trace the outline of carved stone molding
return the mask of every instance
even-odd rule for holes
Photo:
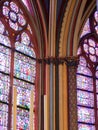
[[[78,57],[74,56],[66,57],[68,56],[64,57],[49,57],[41,59],[37,59],[38,62],[41,63],[43,62],[47,64],[53,63],[54,64],[63,64],[64,63],[68,65],[66,66],[77,66],[78,62]]]

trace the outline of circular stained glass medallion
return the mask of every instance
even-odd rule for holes
[[[93,47],[89,47],[89,51],[91,55],[92,53],[92,55],[95,54],[95,49]]]
[[[17,22],[17,18],[18,20],[17,15],[15,12],[11,11],[9,13],[10,20],[14,22]]]
[[[17,13],[18,13],[19,9],[17,5],[13,2],[10,3],[11,10],[12,10]]]

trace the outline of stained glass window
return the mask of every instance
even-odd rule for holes
[[[14,62],[15,63],[14,66],[15,70],[14,68],[14,75],[18,78],[19,78],[29,81],[34,82],[35,78],[35,72],[36,74],[35,65],[35,61],[26,56],[23,55],[19,53],[15,53],[15,57]]]
[[[97,117],[98,113],[98,37],[98,28],[97,24],[98,20],[98,11],[94,11],[88,19],[83,28],[82,33],[80,37],[80,43],[79,48],[77,53],[79,57],[79,62],[77,70],[77,103],[78,121],[78,130],[96,130],[97,126],[98,116]]]
[[[17,111],[17,130],[29,130],[29,111],[24,109],[18,108]]]
[[[0,129],[3,130],[3,129],[5,130],[9,129],[7,128],[8,126],[8,105],[1,103],[0,104]]]
[[[13,109],[14,103],[12,94],[13,92],[13,88],[15,87],[17,91],[17,98],[16,96],[17,104],[17,111],[16,109],[17,120],[16,124],[17,130],[30,130],[30,102],[31,90],[33,90],[34,97],[33,102],[34,104],[35,102],[35,92],[36,66],[36,60],[35,47],[32,36],[33,34],[34,36],[32,28],[30,24],[29,16],[25,16],[26,12],[21,8],[23,5],[21,7],[22,2],[15,0],[5,0],[0,2],[0,8],[1,6],[0,15],[0,26],[0,130],[4,130],[13,129],[12,124],[13,113]],[[27,1],[25,0],[24,3],[27,4]],[[31,121],[34,123],[34,120]],[[34,109],[31,110],[34,111]]]

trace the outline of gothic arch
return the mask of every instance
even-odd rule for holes
[[[72,57],[71,61],[72,60],[74,61],[77,54],[78,44],[79,46],[80,33],[81,33],[80,31],[82,28],[85,22],[85,21],[88,17],[94,8],[95,6],[95,1],[92,1],[86,9],[85,8],[87,0],[85,1],[77,0],[79,1],[69,1],[67,7],[65,11],[65,14],[63,19],[61,31],[59,45],[59,56],[62,57],[69,57],[69,61]],[[73,65],[72,66],[72,67],[67,64],[63,64],[59,66],[59,75],[63,75],[62,76],[62,77],[60,76],[59,81],[60,93],[59,91],[60,97],[59,95],[60,105],[60,115],[62,118],[62,119],[60,123],[60,129],[67,129],[65,130],[69,129],[67,128],[75,130],[77,129],[77,122],[71,121],[72,122],[73,122],[72,127],[71,125],[69,120],[70,120],[71,116],[70,118],[69,115],[66,113],[69,111],[68,100],[69,95],[68,92],[70,88],[68,87],[72,85],[71,82],[71,77],[76,83],[76,76],[71,76],[73,72],[74,74],[76,71]],[[67,122],[69,121],[69,123],[62,122],[66,120]],[[76,95],[74,95],[75,97],[75,101],[76,99]],[[76,91],[72,92],[75,93],[76,93]],[[72,72],[70,71],[71,69],[72,71]],[[73,85],[76,86],[76,84]],[[75,113],[72,114],[75,115]],[[65,113],[64,115],[62,114]],[[77,116],[76,119],[77,121]],[[70,98],[69,100],[71,100]],[[68,110],[67,108],[68,106]],[[73,102],[74,104],[74,101]],[[76,102],[75,103],[76,105]]]
[[[44,51],[45,52],[45,46],[43,45],[45,45],[47,41],[47,37],[45,32],[46,26],[45,28],[44,19],[43,21],[44,27],[43,31],[45,36],[42,36],[41,32],[43,27],[39,28],[38,23],[37,25],[34,17],[36,16],[37,18],[36,12],[33,13],[35,13],[33,18],[31,18],[31,15],[29,11],[28,13],[28,11],[24,5],[21,1],[22,0],[1,0],[0,2],[0,6],[3,7],[5,3],[5,5],[9,11],[11,7],[12,8],[9,4],[9,2],[15,3],[17,5],[16,10],[16,12],[12,11],[8,12],[8,14],[7,15],[5,11],[5,15],[4,17],[2,13],[1,12],[0,14],[1,18],[0,19],[4,24],[5,26],[8,30],[9,34],[9,38],[11,42],[11,45],[13,45],[12,50],[13,52],[14,50],[15,49],[13,44],[15,41],[16,36],[17,38],[21,37],[19,35],[22,33],[24,36],[23,31],[29,35],[31,41],[33,41],[33,44],[30,46],[33,46],[36,54],[36,57],[32,57],[36,60],[40,58],[43,52],[42,50],[44,50]],[[35,121],[35,129],[38,130],[40,127],[40,117],[41,115],[40,116],[41,111],[40,113],[41,106],[40,101],[41,101],[40,97],[41,99],[41,86],[42,88],[41,83],[42,85],[41,81],[40,72],[41,67],[38,62],[37,64],[35,84],[36,84],[35,96],[36,98],[35,101],[36,99],[34,106],[35,107],[34,110],[35,116],[36,114]],[[18,19],[16,15],[17,13],[18,15],[17,7],[18,7],[20,12],[22,13],[25,18],[25,20],[23,21],[22,22],[23,22],[26,20],[27,24],[28,25],[23,25],[23,27],[20,27],[19,23],[18,24],[19,27],[15,26],[14,28],[14,25],[12,27],[12,22],[10,26],[9,21],[12,20],[13,22],[13,24],[16,23],[17,19]],[[8,129],[12,129],[9,127],[11,127],[11,123],[9,123],[8,128]],[[11,16],[11,12],[14,16],[14,17]],[[21,21],[20,22],[20,24],[23,24],[25,23],[23,23],[21,23]],[[0,10],[2,12],[2,7]],[[41,82],[38,82],[38,78],[39,80]],[[42,22],[41,19],[40,22]],[[44,55],[46,54],[44,53]],[[10,117],[9,119],[11,119]],[[41,27],[41,24],[40,25]]]

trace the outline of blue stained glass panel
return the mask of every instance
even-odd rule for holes
[[[10,49],[7,48],[0,45],[0,71],[7,73],[10,73],[10,66],[11,58],[11,54]]]
[[[96,78],[98,78],[98,71],[96,71]]]
[[[7,125],[8,127],[8,105],[1,103],[0,104],[0,128],[3,128],[1,129],[0,130],[7,130],[8,129]]]
[[[24,18],[22,14],[18,14],[18,21],[21,26],[24,26],[26,24],[26,20]]]
[[[96,79],[96,90],[98,94],[98,79]]]
[[[23,34],[17,36],[17,41],[15,42],[15,46],[16,50],[17,50],[25,54],[34,58],[36,57],[35,53],[33,48],[31,48],[31,44],[32,44],[33,47],[32,41],[31,43],[30,38],[29,35],[25,32],[21,33]],[[30,26],[28,25],[29,30],[30,28]],[[31,32],[30,29],[29,31]],[[19,40],[20,38],[20,42]]]
[[[89,46],[95,47],[96,45],[95,41],[92,39],[87,40],[89,41]]]
[[[90,27],[89,18],[86,22],[82,31],[82,33],[80,37],[82,38],[82,37],[91,32]]]
[[[35,54],[34,50],[32,50],[34,49],[26,45],[21,43],[22,42],[16,42],[15,45],[16,50],[17,50],[24,53],[25,54],[34,58],[36,57]]]
[[[0,74],[0,100],[8,103],[9,101],[9,97],[8,99],[9,95],[10,81],[10,77],[5,75],[1,73]]]
[[[10,41],[8,37],[1,34],[0,35],[0,43],[2,44],[10,47],[11,45],[10,46]]]
[[[85,92],[86,91],[77,90],[77,104],[79,105],[91,107],[94,107],[94,97],[93,93]]]
[[[77,88],[80,89],[91,91],[93,91],[93,79],[92,78],[80,75],[77,75]]]
[[[89,57],[92,62],[96,62],[97,61],[97,57],[93,55],[89,55]]]
[[[18,31],[18,28],[19,30],[18,24],[13,22],[9,19],[9,23],[10,27],[16,31]]]
[[[98,107],[98,93],[97,95],[97,109]]]
[[[95,53],[95,49],[93,47],[89,47],[89,50],[90,54],[94,55]]]
[[[95,122],[94,109],[92,109],[84,107],[78,107],[78,121],[81,122],[90,123],[94,124]]]
[[[29,127],[29,111],[24,109],[18,108],[17,109],[17,130],[30,130]]]
[[[88,54],[88,50],[89,48],[88,44],[84,44],[83,47],[84,47],[84,51]]]
[[[9,8],[5,6],[3,6],[3,12],[2,10],[4,17],[5,15],[8,19],[9,9]]]
[[[89,68],[81,65],[78,65],[77,72],[78,73],[90,76],[92,76],[92,74]]]
[[[79,61],[79,65],[81,65],[85,67],[86,67],[87,63],[86,64],[86,59],[82,56],[80,56]]]
[[[80,124],[79,122],[78,126],[78,130],[95,130],[95,126],[94,125],[90,125]]]
[[[15,53],[15,56],[14,63],[15,61],[14,66],[14,75],[18,78],[24,79],[24,80],[28,81],[33,82],[35,81],[36,67],[36,62],[32,59],[19,53]]]
[[[11,10],[15,11],[17,14],[19,11],[19,9],[17,5],[13,2],[11,2],[10,5]]]
[[[97,47],[95,48],[96,52],[96,56],[98,56],[98,47]],[[98,44],[96,45],[98,46]]]
[[[14,85],[17,89],[17,105],[27,108],[30,108],[30,96],[31,88],[32,90],[35,86],[26,82],[16,79],[14,79]]]
[[[0,34],[3,34],[5,30],[5,28],[2,22],[0,20]]]
[[[80,55],[81,53],[81,47],[79,47],[77,51],[77,55]]]

